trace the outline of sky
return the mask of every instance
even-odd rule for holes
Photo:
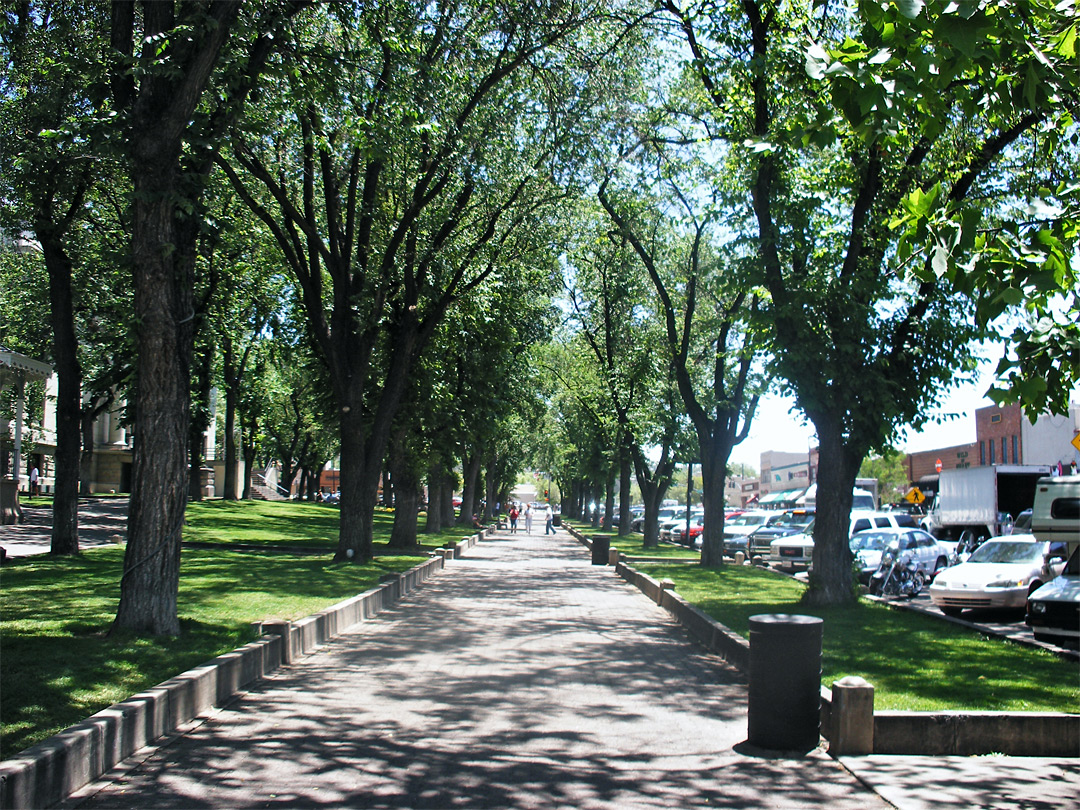
[[[917,434],[910,434],[896,446],[904,452],[919,452],[974,442],[976,438],[974,415],[976,409],[994,404],[985,395],[993,380],[994,361],[986,360],[981,366],[976,380],[959,385],[947,395],[932,413],[941,415],[958,414],[956,418],[946,420],[941,424],[928,424]],[[817,445],[813,427],[794,409],[794,399],[770,395],[760,403],[748,438],[733,450],[731,464],[745,463],[759,472],[761,454],[769,450],[784,452],[807,452],[809,448]]]

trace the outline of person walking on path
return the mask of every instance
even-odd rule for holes
[[[533,515],[532,511],[531,504],[526,504],[524,511],[525,528],[526,534],[531,534],[532,528]]]
[[[553,523],[553,509],[549,506],[546,512],[545,531],[545,535],[551,534],[555,534]]]
[[[36,497],[39,493],[39,468],[35,465],[30,472],[29,481],[29,493],[30,497]]]
[[[517,526],[519,514],[516,504],[511,504],[508,515],[510,523],[510,533],[514,535],[517,531]]]

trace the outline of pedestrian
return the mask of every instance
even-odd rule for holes
[[[551,534],[555,534],[553,526],[553,511],[549,506],[546,512],[545,531],[545,535]]]
[[[31,498],[39,494],[39,468],[35,465],[30,472],[29,485],[29,492]]]
[[[532,528],[533,513],[532,512],[531,504],[526,504],[524,511],[525,529],[527,534],[531,534]]]
[[[1077,463],[1074,459],[1070,463],[1070,474],[1074,476],[1077,475]]]
[[[519,513],[515,504],[511,504],[508,513],[510,524],[510,533],[512,534],[516,533]]]

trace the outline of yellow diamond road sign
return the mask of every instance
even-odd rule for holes
[[[1080,450],[1080,432],[1077,433],[1072,440],[1071,443],[1079,452]]]

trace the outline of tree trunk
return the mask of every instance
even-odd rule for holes
[[[427,513],[425,525],[425,533],[436,534],[442,530],[443,522],[443,515],[439,500],[443,483],[441,464],[436,461],[429,465],[427,475],[428,497]]]
[[[252,486],[256,461],[256,444],[255,435],[257,431],[257,421],[253,419],[246,431],[242,428],[241,439],[242,453],[244,461],[244,469],[243,486],[241,496],[242,500],[252,500],[254,491]]]
[[[92,465],[93,461],[94,439],[93,430],[96,417],[93,409],[89,403],[86,408],[81,411],[80,416],[82,440],[82,451],[80,461],[80,473],[79,490],[82,495],[91,495]]]
[[[803,596],[803,601],[810,606],[825,606],[849,604],[857,601],[853,572],[853,558],[849,543],[850,514],[853,500],[853,490],[861,457],[857,460],[845,446],[839,421],[819,412],[808,413],[817,431],[820,449],[814,529],[813,569],[810,576],[810,586]]]
[[[616,478],[615,469],[613,468],[608,475],[605,486],[604,517],[604,529],[609,532],[612,530],[613,524],[615,500],[615,488]]]
[[[47,228],[39,227],[39,238],[45,230],[42,244],[49,280],[53,342],[53,360],[58,376],[58,392],[56,407],[55,487],[53,505],[53,521],[50,552],[55,555],[70,555],[79,553],[78,532],[78,494],[80,475],[80,405],[82,372],[78,362],[71,283],[72,269],[69,257],[50,235]]]
[[[237,465],[238,455],[237,450],[236,419],[241,371],[237,366],[231,338],[226,335],[223,339],[223,373],[225,381],[225,410],[224,433],[225,452],[224,467],[224,478],[222,486],[222,496],[224,500],[233,501],[237,499]]]
[[[455,514],[453,500],[456,481],[456,474],[447,467],[444,471],[443,485],[436,501],[437,507],[441,513],[442,521],[443,525],[449,526],[454,524],[455,520]],[[469,525],[471,526],[471,517]]]
[[[463,484],[462,495],[462,501],[457,521],[461,525],[472,525],[472,515],[477,512],[476,496],[481,465],[481,456],[479,452],[475,452],[471,456],[466,453],[462,455]]]
[[[134,253],[134,304],[138,351],[135,436],[127,546],[115,627],[158,635],[179,635],[180,629],[177,607],[182,526],[187,499],[187,444],[190,419],[190,374],[193,336],[191,327],[193,266],[189,259],[191,243],[183,244],[172,219],[175,204],[173,177],[168,168],[176,158],[156,155],[154,160],[137,161],[133,171],[134,189],[133,245]],[[162,245],[173,245],[176,250],[164,251]]]
[[[724,448],[721,440],[716,439],[708,443],[702,443],[699,437],[699,445],[702,449],[701,469],[704,517],[703,522],[701,565],[711,567],[723,565],[725,504],[725,490],[724,486],[727,472],[727,463],[731,447]]]
[[[408,548],[417,545],[418,508],[421,496],[420,479],[415,471],[416,467],[412,452],[408,427],[399,425],[395,429],[388,449],[387,466],[394,482],[394,521],[388,545],[395,548]],[[429,512],[433,508],[429,502]]]
[[[632,533],[631,521],[632,523],[631,510],[632,502],[631,491],[632,481],[631,477],[632,471],[632,463],[629,450],[624,446],[620,459],[620,478],[619,519],[619,536],[627,536]]]

